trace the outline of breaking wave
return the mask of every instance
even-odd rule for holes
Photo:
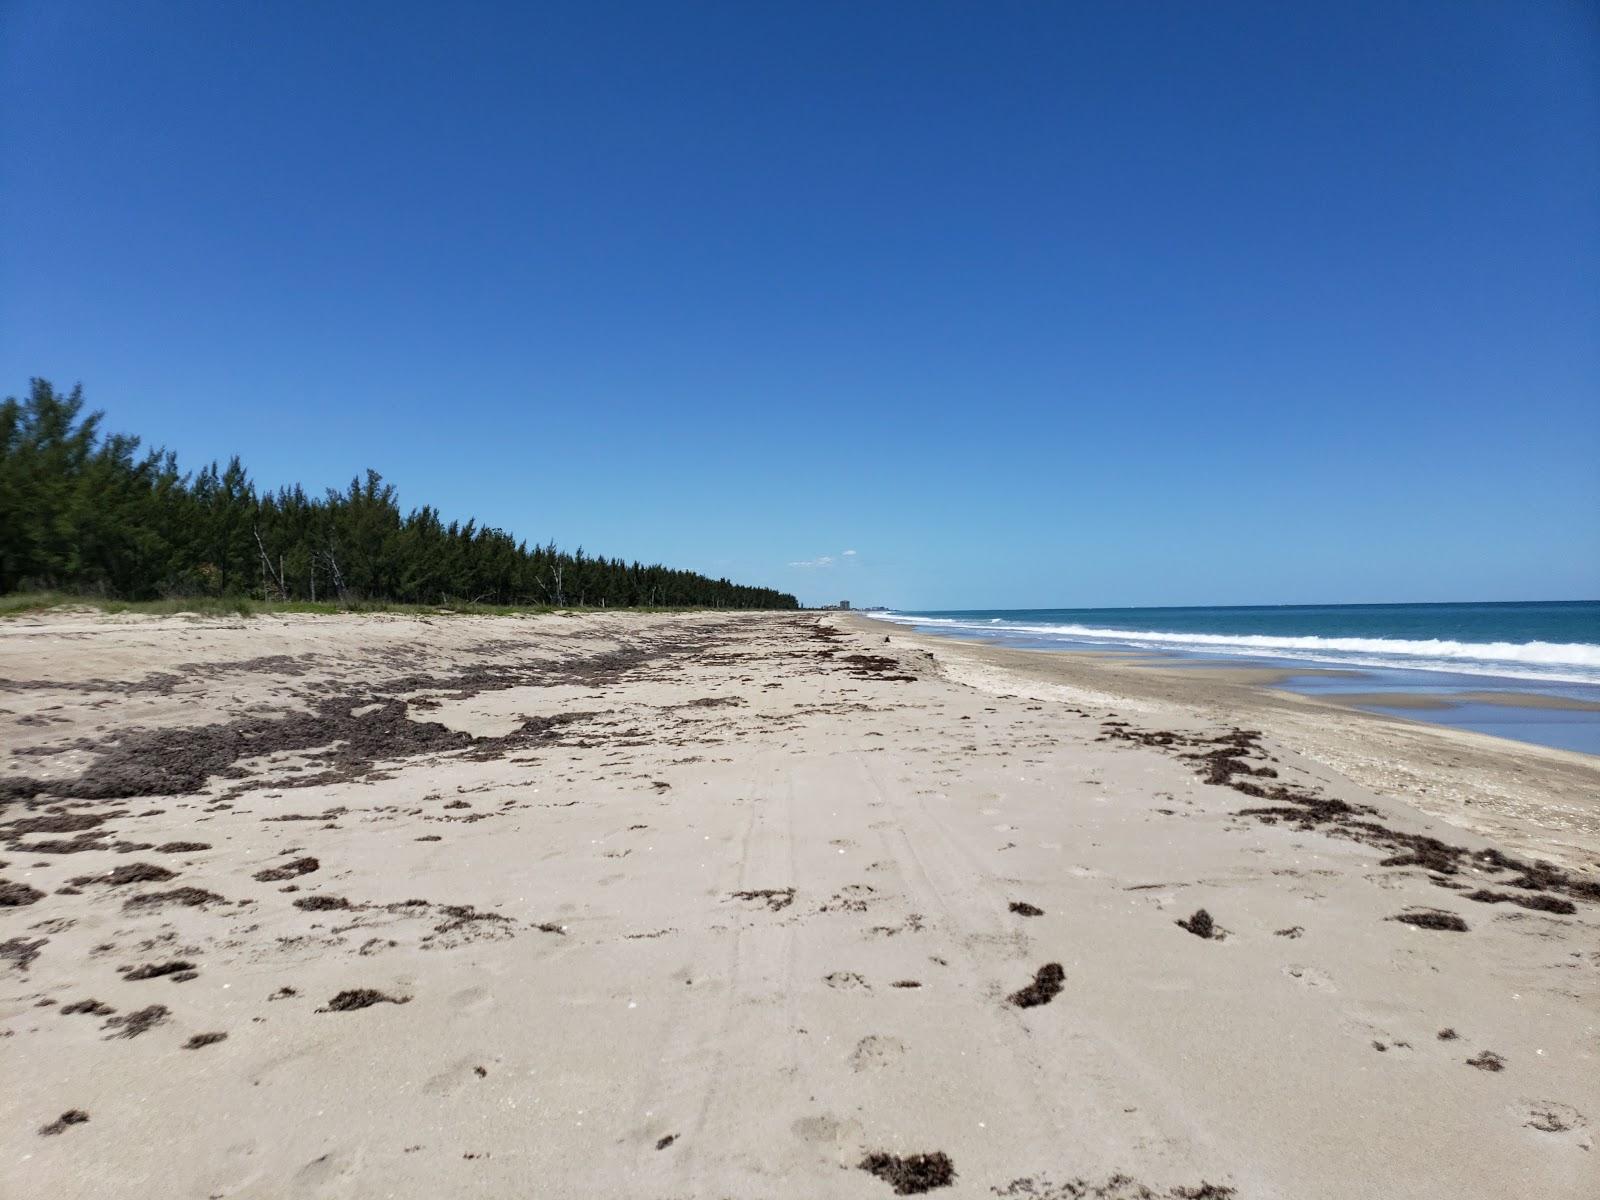
[[[1326,665],[1383,667],[1443,671],[1461,674],[1581,683],[1600,683],[1600,645],[1588,643],[1520,642],[1467,642],[1437,639],[1417,640],[1378,638],[1220,634],[1119,629],[1080,625],[912,616],[889,612],[868,614],[883,620],[953,633],[961,632],[1059,643],[1061,648],[1095,646],[1127,647],[1162,652],[1195,653],[1286,659]]]

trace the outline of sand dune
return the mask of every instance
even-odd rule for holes
[[[0,1057],[0,1195],[23,1197],[885,1197],[924,1190],[948,1197],[1585,1197],[1600,1193],[1600,913],[1594,764],[1195,680],[955,646],[817,614],[562,617],[155,619],[60,615],[0,624]]]

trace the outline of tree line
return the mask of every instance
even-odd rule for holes
[[[142,450],[139,437],[101,432],[102,412],[85,413],[81,385],[64,394],[36,378],[26,399],[9,397],[0,406],[0,593],[49,588],[130,600],[206,596],[318,601],[633,607],[797,608],[795,596],[687,571],[529,544],[496,527],[444,519],[429,505],[402,514],[394,488],[371,469],[341,490],[311,497],[299,485],[258,491],[238,457],[185,474],[168,450]]]

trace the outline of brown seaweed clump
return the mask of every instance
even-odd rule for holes
[[[163,892],[147,893],[132,897],[124,903],[124,911],[161,908],[171,904],[189,907],[202,907],[206,904],[223,901],[223,897],[216,893],[198,887],[180,887]]]
[[[1529,910],[1547,912],[1562,915],[1574,915],[1577,907],[1571,901],[1538,892],[1521,895],[1484,888],[1467,893],[1465,898],[1476,902],[1492,904],[1510,903]]]
[[[353,907],[347,899],[341,897],[319,894],[296,899],[293,903],[296,908],[308,911],[348,910]]]
[[[314,857],[308,856],[293,860],[277,867],[264,869],[255,873],[253,879],[262,882],[277,882],[286,881],[316,871],[320,868],[320,861]]]
[[[113,1017],[106,1021],[103,1028],[109,1030],[116,1030],[109,1036],[131,1039],[166,1021],[169,1011],[164,1005],[152,1005],[120,1017]]]
[[[1216,926],[1212,917],[1206,909],[1200,908],[1188,918],[1176,921],[1175,923],[1196,936],[1205,939],[1220,940],[1222,933]]]
[[[951,1158],[944,1153],[917,1154],[903,1157],[880,1152],[868,1155],[858,1165],[858,1169],[864,1170],[892,1185],[896,1194],[903,1195],[924,1193],[936,1188],[950,1186],[956,1175]]]
[[[176,877],[177,873],[161,866],[147,863],[129,863],[117,867],[100,876],[79,876],[70,880],[71,886],[80,887],[96,884],[118,887],[141,882],[165,882]]]
[[[1021,1008],[1030,1008],[1047,1004],[1063,990],[1065,975],[1063,967],[1058,963],[1048,963],[1038,969],[1033,982],[1008,997],[1009,1003]]]
[[[409,997],[397,998],[373,989],[361,988],[342,991],[332,998],[326,1007],[316,1010],[320,1012],[343,1012],[359,1010],[381,1003],[402,1004],[409,1003]]]
[[[19,907],[32,904],[43,898],[46,893],[27,884],[4,880],[0,880],[0,907]]]
[[[139,981],[169,976],[174,982],[185,982],[198,976],[198,969],[195,963],[185,960],[174,960],[163,963],[149,963],[129,968],[122,968],[123,979],[130,981]]]
[[[65,1112],[54,1121],[40,1128],[38,1132],[42,1136],[55,1136],[64,1132],[69,1127],[87,1122],[90,1116],[82,1110],[72,1109]]]
[[[1419,928],[1438,931],[1465,932],[1469,931],[1469,925],[1459,916],[1452,913],[1429,909],[1402,913],[1388,919]]]

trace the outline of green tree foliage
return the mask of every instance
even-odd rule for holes
[[[66,395],[36,378],[26,399],[8,398],[0,406],[0,593],[46,587],[134,600],[171,596],[255,596],[269,599],[605,606],[796,608],[795,596],[659,566],[560,551],[553,543],[531,547],[498,528],[444,520],[428,505],[403,515],[395,490],[373,470],[316,500],[297,486],[258,493],[239,458],[182,475],[172,453],[140,450],[139,438],[100,432],[102,413],[84,414],[81,386]]]

